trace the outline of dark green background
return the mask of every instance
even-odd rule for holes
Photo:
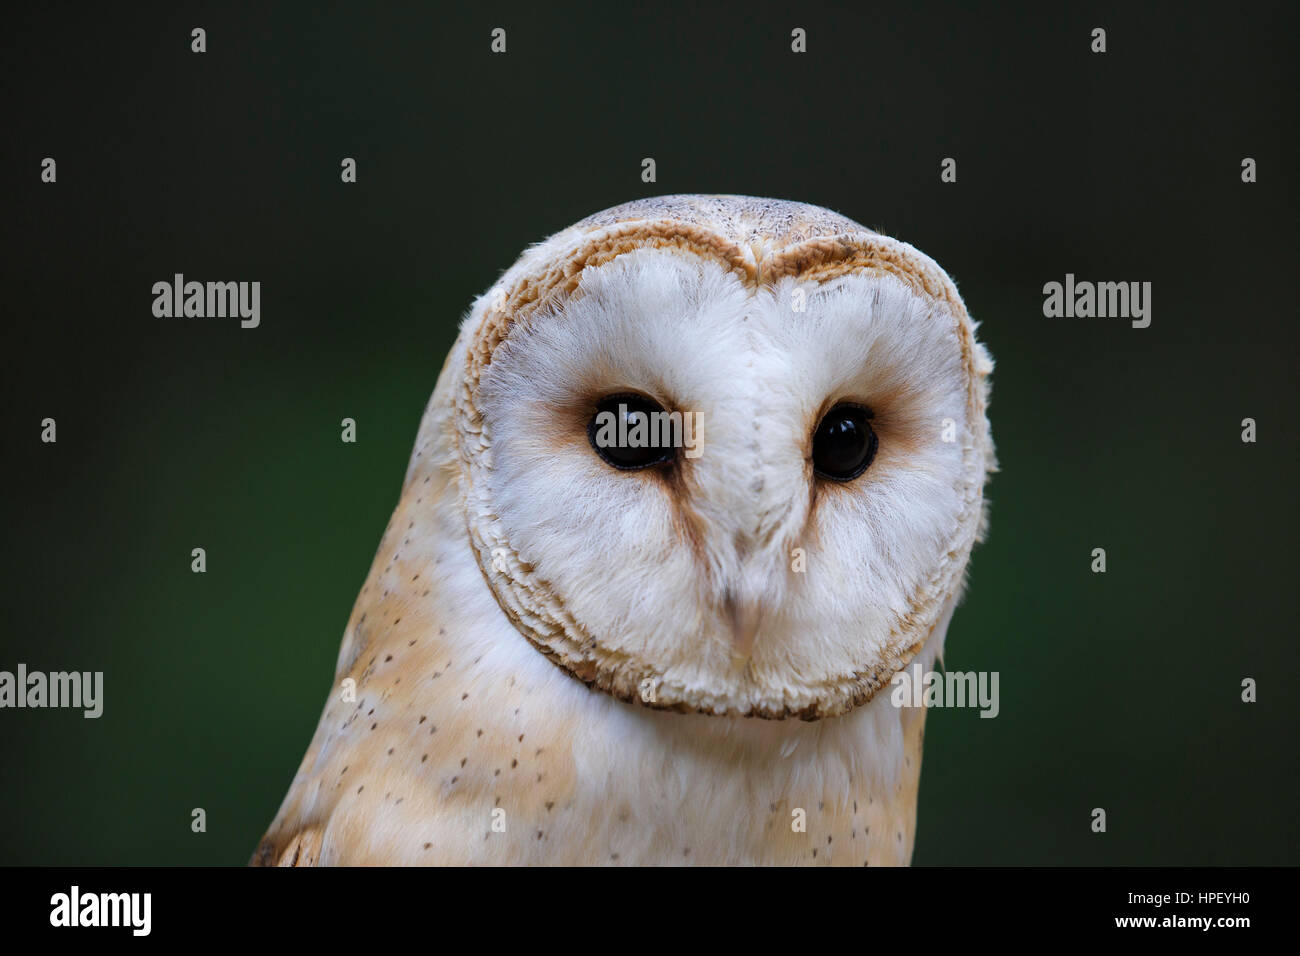
[[[1001,716],[939,710],[929,715],[916,863],[1297,863],[1295,584],[1296,114],[1292,21],[1281,3],[1137,12],[1122,4],[992,10],[855,4],[837,10],[802,4],[709,11],[693,5],[360,10],[329,4],[230,13],[226,4],[9,12],[3,43],[5,538],[0,668],[104,670],[105,715],[96,722],[69,711],[0,711],[0,864],[244,863],[277,807],[318,719],[345,622],[394,503],[422,410],[465,307],[529,244],[596,210],[639,196],[679,192],[743,192],[817,202],[918,245],[953,274],[997,362],[991,416],[1002,468],[991,485],[992,536],[974,555],[969,596],[949,632],[947,666],[1001,672]],[[153,318],[151,285],[172,276],[262,281],[262,324]],[[1069,272],[1086,279],[1153,282],[1153,323],[1042,317],[1042,285]],[[358,159],[359,183],[339,183],[341,157]],[[492,27],[508,29],[508,54],[488,53]],[[1108,29],[1109,53],[1088,52],[1092,27]],[[189,53],[191,27],[208,29],[208,53]],[[940,184],[942,157],[958,158],[958,184]],[[808,54],[788,51],[793,26],[808,30]],[[58,444],[38,441],[43,417],[58,419]],[[1259,703],[1240,702],[1242,677],[1259,680]],[[1259,183],[1240,183],[1243,156],[1259,161]],[[358,420],[358,444],[339,442],[342,417]],[[1108,549],[1108,573],[1089,573],[1092,548]],[[58,184],[39,183],[44,156],[58,160]],[[1244,416],[1259,421],[1258,444],[1239,441]],[[1106,807],[1110,831],[1092,834],[1089,812]],[[657,159],[658,183],[640,182],[640,159]],[[194,546],[207,548],[208,573],[190,573]],[[190,832],[192,807],[206,808],[208,832]]]

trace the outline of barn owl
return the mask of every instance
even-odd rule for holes
[[[905,666],[928,670],[942,648],[972,548],[985,527],[984,483],[995,462],[986,411],[992,365],[951,279],[921,251],[815,205],[738,196],[671,196],[631,202],[591,216],[528,250],[468,312],[423,416],[401,495],[343,635],[334,682],[313,740],[253,863],[291,865],[370,864],[907,864],[912,854],[925,708],[895,706],[888,685]],[[659,444],[644,438],[651,417],[670,425],[676,412],[695,428],[663,427]]]

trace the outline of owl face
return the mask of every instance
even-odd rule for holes
[[[806,221],[782,241],[760,215],[714,223],[705,215],[646,216],[577,226],[529,254],[469,315],[459,347],[468,372],[457,415],[470,536],[494,595],[522,633],[559,665],[595,687],[640,704],[716,714],[814,718],[844,713],[883,687],[947,619],[981,520],[983,480],[992,460],[984,409],[988,363],[947,277],[915,250],[812,207],[798,207]]]

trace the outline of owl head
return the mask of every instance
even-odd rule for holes
[[[674,196],[633,202],[593,215],[532,248],[472,307],[448,361],[447,427],[453,433],[468,534],[487,585],[519,632],[560,667],[592,687],[635,704],[708,714],[813,719],[843,714],[868,700],[926,645],[941,642],[984,519],[983,486],[995,462],[986,412],[991,364],[951,279],[920,251],[822,208],[791,202],[732,196]]]

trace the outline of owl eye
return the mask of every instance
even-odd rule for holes
[[[596,412],[588,425],[588,436],[593,449],[607,463],[620,470],[636,470],[673,461],[675,454],[671,429],[663,427],[668,413],[654,401],[640,395],[622,394],[605,397],[598,403]]]
[[[874,413],[863,406],[845,403],[835,406],[822,418],[813,436],[813,461],[815,474],[838,481],[849,481],[863,473],[872,462],[878,446],[878,438],[868,422]]]

